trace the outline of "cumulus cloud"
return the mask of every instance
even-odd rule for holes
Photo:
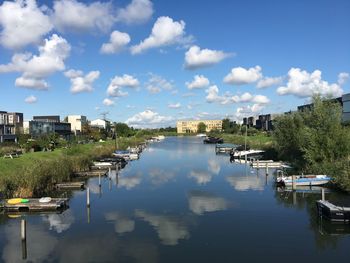
[[[99,78],[100,72],[98,71],[92,71],[87,74],[86,73],[85,77],[83,72],[79,70],[75,70],[71,69],[71,70],[65,72],[64,74],[66,77],[70,79],[71,85],[70,91],[74,94],[84,92],[92,92],[93,90],[93,82]]]
[[[106,220],[115,222],[115,232],[119,234],[123,234],[126,233],[131,232],[134,230],[135,226],[135,221],[119,213],[115,212],[108,212],[110,213],[106,213],[105,216]]]
[[[248,103],[250,102],[258,104],[268,104],[270,101],[266,96],[262,95],[253,95],[248,92],[246,92],[241,95],[231,95],[230,93],[226,93],[222,95],[219,95],[219,88],[215,85],[209,87],[206,91],[207,95],[205,100],[209,103],[219,103],[223,105],[227,104],[240,103]]]
[[[173,83],[160,76],[154,74],[150,74],[150,78],[146,84],[146,88],[150,93],[155,94],[160,92],[163,90],[172,90],[174,87]]]
[[[282,86],[277,89],[277,93],[280,95],[286,95],[290,94],[299,97],[310,97],[315,94],[319,94],[325,96],[329,96],[337,97],[342,95],[343,91],[340,84],[339,79],[342,83],[343,77],[346,75],[341,75],[342,78],[337,79],[339,83],[335,83],[331,84],[326,81],[322,80],[322,73],[320,70],[316,70],[311,73],[308,72],[299,68],[291,68],[288,73],[287,77],[288,81],[286,85]]]
[[[277,85],[282,83],[283,79],[282,77],[274,77],[276,78],[270,77],[265,77],[261,79],[260,79],[257,84],[257,88],[261,89],[266,88]]]
[[[121,89],[125,87],[128,88],[136,88],[140,85],[139,80],[131,75],[125,74],[121,76],[115,76],[111,81],[107,89],[107,94],[112,97],[121,97],[126,96],[129,94]]]
[[[137,45],[131,46],[131,54],[138,54],[143,52],[148,49],[154,48],[171,45],[178,43],[180,43],[184,40],[185,30],[184,32],[185,26],[185,22],[181,20],[182,21],[174,21],[172,18],[163,16],[158,18],[153,27],[150,36],[142,41]]]
[[[106,54],[114,54],[120,52],[130,41],[130,36],[126,33],[121,32],[117,31],[113,31],[110,36],[110,40],[108,43],[104,43],[101,48],[100,51],[101,53]]]
[[[0,33],[0,43],[5,47],[11,49],[17,49],[25,46],[29,44],[38,43],[44,35],[51,31],[53,27],[50,21],[49,16],[45,14],[44,7],[39,8],[37,5],[35,0],[19,0],[14,2],[4,1],[0,8],[0,23],[2,30]]]
[[[339,73],[338,78],[338,83],[339,85],[343,85],[349,78],[350,74],[349,76],[349,73],[343,72],[341,73]]]
[[[25,103],[32,104],[36,103],[37,102],[37,98],[35,96],[31,95],[25,98]]]
[[[263,177],[261,176],[239,176],[236,175],[232,176],[228,176],[226,177],[226,181],[237,191],[246,191],[250,190],[255,191],[260,191],[264,190],[265,181]]]
[[[141,183],[142,179],[142,175],[140,172],[134,175],[127,176],[123,176],[119,177],[118,182],[118,187],[123,187],[127,189],[127,190],[131,190],[132,189]]]
[[[223,198],[216,196],[206,192],[198,191],[192,191],[190,194],[188,199],[189,205],[190,210],[194,213],[198,215],[202,215],[206,212],[213,212],[225,210],[227,209],[228,205],[227,201]]]
[[[115,21],[114,10],[111,2],[99,2],[99,1],[88,4],[74,0],[63,0],[59,1],[55,1],[53,7],[52,20],[56,28],[62,32],[67,31],[78,31],[76,32],[92,30],[93,31],[99,30],[98,31],[106,32],[110,30]]]
[[[185,54],[185,68],[190,69],[195,69],[204,67],[211,66],[218,63],[224,59],[233,55],[232,53],[226,53],[222,51],[218,50],[202,49],[198,46],[193,46],[189,48],[189,49]]]
[[[178,244],[179,240],[183,239],[187,239],[190,237],[189,232],[186,225],[179,219],[175,217],[171,216],[160,215],[152,214],[142,210],[135,210],[135,216],[142,219],[147,222],[154,227],[158,234],[159,238],[164,245],[169,245],[173,246]]]
[[[168,103],[168,108],[174,109],[178,109],[181,108],[181,104],[179,103],[173,103],[175,104],[171,103],[169,105]]]
[[[195,171],[191,171],[189,175],[189,178],[194,178],[198,185],[204,185],[208,183],[212,180],[212,178],[211,174],[206,171],[193,170]]]
[[[106,106],[111,106],[115,104],[115,102],[113,100],[106,98],[103,100],[103,104]]]
[[[16,79],[16,86],[18,86],[33,89],[48,89],[48,83],[43,79],[57,71],[61,71],[65,69],[64,61],[69,55],[71,48],[67,41],[63,38],[55,34],[53,34],[49,39],[45,39],[44,45],[39,46],[39,55],[34,55],[30,53],[16,53],[13,55],[11,63],[4,65],[0,65],[0,73],[15,72],[21,72],[22,76]]]
[[[126,124],[136,127],[148,127],[165,126],[169,124],[173,119],[172,117],[168,116],[163,116],[158,113],[151,110],[145,110],[145,111],[138,113],[131,117],[126,120]]]
[[[132,0],[132,2],[127,6],[118,10],[116,19],[118,22],[122,22],[128,24],[138,24],[143,23],[149,20],[154,12],[153,7],[153,3],[149,0]]]
[[[229,74],[225,76],[224,81],[225,83],[230,84],[241,85],[253,83],[257,81],[262,78],[261,68],[260,66],[256,66],[253,68],[246,69],[242,67],[240,67],[232,68],[230,73]]]
[[[187,82],[185,83],[189,90],[190,89],[198,89],[206,87],[210,85],[209,79],[202,75],[195,75],[193,81],[191,82]]]

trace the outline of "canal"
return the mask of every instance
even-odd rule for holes
[[[202,139],[194,137],[170,137],[161,142],[150,144],[141,155],[139,160],[131,162],[117,174],[113,172],[111,178],[103,178],[101,189],[98,184],[98,178],[89,179],[88,184],[91,194],[90,199],[91,205],[89,210],[86,206],[86,191],[78,191],[70,192],[69,209],[60,214],[25,215],[27,224],[26,260],[23,259],[20,229],[21,218],[12,218],[8,215],[0,215],[0,262],[194,262],[290,262],[305,261],[316,262],[347,261],[349,257],[350,237],[349,225],[334,225],[319,219],[316,212],[315,201],[321,198],[319,191],[307,189],[302,191],[292,192],[276,189],[273,182],[273,169],[267,177],[265,169],[256,170],[242,163],[231,163],[228,155],[216,155],[214,145],[203,144]],[[326,198],[332,200],[348,200],[346,195],[327,191]]]

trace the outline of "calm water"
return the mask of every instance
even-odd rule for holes
[[[301,192],[294,193],[277,191],[273,184],[272,169],[269,176],[265,177],[265,170],[254,170],[244,164],[230,163],[228,155],[215,155],[214,145],[204,145],[200,138],[166,138],[163,142],[151,144],[142,154],[140,160],[131,162],[120,172],[117,180],[115,172],[110,179],[103,179],[101,192],[98,186],[98,178],[93,178],[88,181],[91,192],[91,207],[89,212],[86,207],[86,191],[74,191],[70,200],[70,208],[61,214],[27,215],[27,260],[33,262],[259,262],[294,262],[298,261],[323,262],[338,260],[347,263],[349,259],[350,235],[349,225],[332,225],[318,219],[316,212],[315,201],[320,198],[320,194]],[[22,262],[22,248],[20,238],[20,219],[11,219],[6,215],[0,215],[0,262]],[[327,199],[345,201],[347,196],[331,192],[327,194]]]

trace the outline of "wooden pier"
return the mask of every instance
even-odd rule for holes
[[[76,172],[73,174],[77,177],[90,177],[101,176],[105,176],[109,170],[107,169],[102,169],[104,170],[100,169],[102,170],[94,170],[88,171]]]
[[[63,210],[67,208],[68,208],[68,198],[52,198],[52,200],[51,201],[47,203],[43,203],[39,202],[40,198],[30,198],[28,203],[24,203],[12,204],[8,204],[8,200],[4,200],[0,205],[0,210],[3,210],[9,212],[36,212],[55,211]]]
[[[64,183],[59,183],[55,185],[57,189],[84,189],[85,183],[86,182],[66,182]]]

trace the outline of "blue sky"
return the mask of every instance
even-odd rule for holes
[[[252,0],[248,1],[159,1],[139,0],[117,1],[28,1],[2,1],[0,7],[0,110],[23,112],[27,121],[34,115],[59,115],[80,114],[85,115],[91,120],[101,117],[101,112],[109,112],[106,118],[138,127],[158,127],[172,125],[179,119],[220,119],[226,116],[239,121],[246,116],[295,110],[296,106],[307,102],[314,93],[335,96],[350,92],[348,79],[350,70],[350,0],[271,1]]]

